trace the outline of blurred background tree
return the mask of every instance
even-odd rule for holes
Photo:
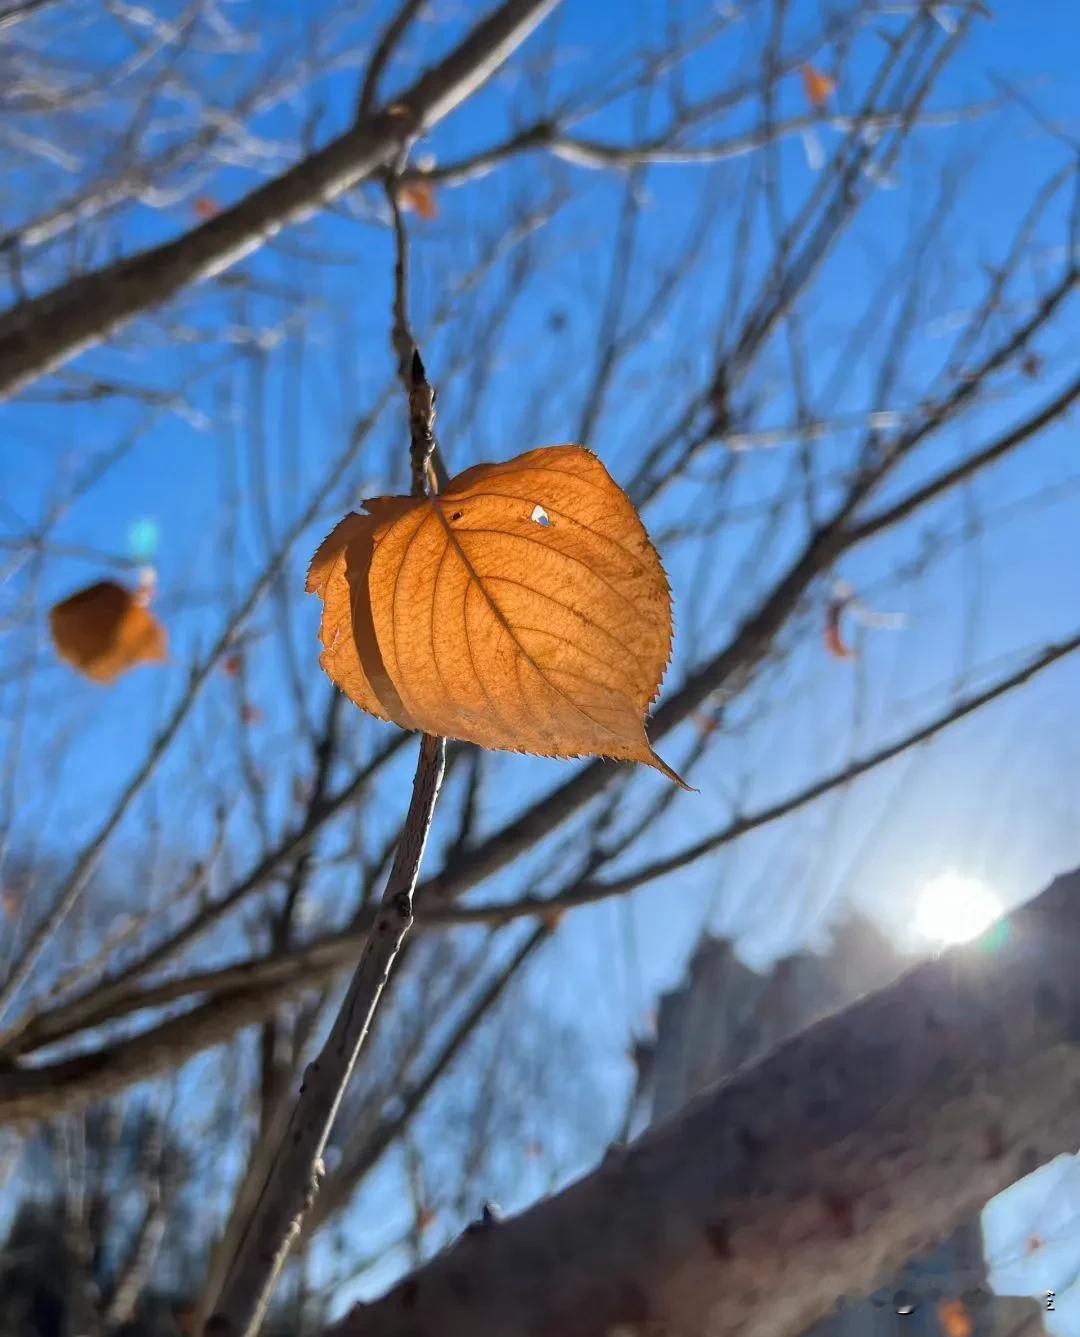
[[[394,253],[388,184],[406,214],[414,327],[439,398],[439,437],[450,472],[560,440],[588,443],[640,508],[673,583],[677,642],[650,736],[699,794],[612,762],[556,763],[455,747],[418,894],[416,923],[327,1155],[328,1175],[282,1288],[275,1322],[303,1332],[444,1245],[491,1199],[516,1209],[569,1178],[629,1126],[656,995],[678,977],[704,926],[723,932],[750,967],[828,945],[833,926],[858,906],[901,954],[968,934],[1079,856],[1075,801],[1080,613],[1076,595],[1077,165],[1076,15],[1070,7],[815,0],[338,4],[25,0],[0,8],[0,383],[6,396],[0,501],[1,1228],[4,1332],[197,1331],[288,1114],[299,1069],[332,1015],[343,971],[355,960],[397,840],[415,743],[343,702],[318,670],[317,602],[302,595],[308,557],[344,509],[407,485],[407,437],[389,335]],[[169,657],[98,686],[56,660],[48,608],[101,579],[139,590],[169,634]]]

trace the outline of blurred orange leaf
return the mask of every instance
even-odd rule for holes
[[[535,449],[502,464],[480,464],[460,474],[436,498],[384,497],[365,502],[368,515],[348,514],[314,554],[306,587],[323,599],[321,664],[334,683],[367,712],[407,728],[473,742],[483,747],[557,757],[601,755],[643,762],[682,783],[647,743],[644,714],[656,695],[671,649],[671,608],[666,576],[635,509],[593,454],[577,445]]]
[[[192,206],[195,213],[200,219],[207,220],[216,216],[220,211],[220,207],[211,197],[203,195],[195,198]]]
[[[836,86],[836,80],[809,63],[802,65],[800,70],[806,99],[815,110],[820,110],[834,91]]]
[[[111,581],[102,581],[90,586],[55,605],[49,615],[51,634],[58,656],[89,679],[106,684],[140,663],[165,661],[167,657],[167,635],[163,627],[144,605],[145,593],[140,590],[133,591]]]
[[[237,677],[242,670],[244,661],[242,653],[238,652],[234,652],[224,658],[221,665],[221,669],[224,675],[231,678]]]
[[[565,908],[560,906],[554,906],[542,912],[539,916],[540,920],[550,933],[554,933],[558,928],[565,916]]]
[[[956,1299],[938,1303],[938,1318],[945,1337],[972,1337],[973,1327],[969,1314],[962,1300]]]
[[[827,651],[834,657],[841,660],[851,660],[855,658],[854,652],[843,639],[841,624],[841,617],[849,600],[845,598],[833,598],[827,608],[824,640]]]
[[[432,220],[438,217],[439,210],[437,200],[432,186],[426,182],[418,180],[401,186],[398,195],[398,204],[403,211],[412,211],[425,220]]]

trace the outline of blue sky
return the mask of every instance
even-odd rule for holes
[[[1072,660],[910,758],[634,898],[577,912],[535,969],[530,985],[557,1015],[577,1016],[587,987],[597,1074],[615,1111],[628,1078],[627,1031],[643,1025],[657,990],[674,982],[703,923],[734,934],[755,964],[823,937],[830,915],[848,898],[904,940],[916,890],[948,869],[983,877],[1009,903],[1037,890],[1053,872],[1080,861],[1075,778],[1080,771],[1080,667]],[[174,349],[144,322],[123,347],[92,354],[79,365],[166,386],[200,366],[189,416],[107,401],[75,409],[27,400],[2,409],[0,536],[34,527],[85,468],[137,428],[140,436],[57,522],[52,541],[130,558],[151,539],[174,659],[165,671],[139,671],[103,692],[51,662],[38,612],[104,572],[101,562],[56,557],[42,565],[39,585],[13,583],[13,608],[34,607],[0,650],[8,748],[22,684],[5,676],[12,663],[43,661],[30,686],[32,738],[19,769],[15,836],[61,859],[96,826],[184,686],[187,662],[209,645],[267,549],[240,407],[255,385],[252,368],[212,375],[216,346]],[[906,616],[903,631],[864,630],[854,666],[823,654],[818,601],[769,691],[770,716],[752,730],[753,751],[725,739],[639,859],[719,825],[735,800],[750,808],[796,788],[847,751],[862,752],[935,713],[950,691],[1004,670],[1080,621],[1077,426],[1074,417],[894,537],[845,558],[838,571],[879,608]],[[1069,154],[1022,109],[1011,104],[965,125],[920,131],[899,163],[894,188],[877,191],[816,284],[807,314],[813,402],[823,416],[857,410],[864,401],[897,306],[867,311],[879,278],[923,232],[927,258],[917,337],[898,377],[897,398],[909,402],[929,382],[1033,194]],[[451,469],[572,438],[591,361],[623,183],[609,174],[569,172],[577,194],[546,231],[538,274],[483,358],[486,398],[467,431],[454,431],[475,373],[451,373],[462,340],[476,333],[453,322],[424,344],[425,359],[442,395],[442,444]],[[279,536],[388,375],[389,243],[385,228],[325,217],[252,262],[260,278],[323,301],[300,353],[276,349],[266,357],[267,525]],[[656,167],[644,175],[638,272],[650,279],[694,225],[708,184],[717,204],[698,275],[626,368],[591,441],[617,480],[629,479],[650,432],[708,364],[730,266],[743,163],[712,169]],[[997,4],[938,86],[930,105],[943,109],[994,98],[1000,76],[1070,134],[1080,135],[1080,7],[1064,0]],[[112,865],[147,872],[211,828],[214,799],[235,790],[235,702],[231,683],[216,676],[152,789],[116,838]],[[440,197],[440,219],[413,229],[413,311],[419,332],[513,201],[544,197],[535,158]],[[753,529],[733,522],[707,560],[674,545],[662,553],[672,579],[678,641],[669,681],[678,682],[696,631],[713,648],[759,596],[766,571],[739,565],[754,543]],[[571,0],[525,54],[561,51],[550,97],[589,81],[599,50],[614,66],[664,23],[661,5]],[[1070,308],[1038,346],[1041,372],[1029,385],[1013,380],[903,471],[898,488],[992,436],[1076,374],[1077,312]],[[257,639],[247,659],[261,720],[249,733],[277,821],[288,811],[293,713],[280,656]],[[288,565],[297,592],[309,554],[337,516],[361,496],[402,487],[405,457],[396,405]],[[533,95],[517,64],[422,145],[447,162],[512,128]],[[567,774],[565,764],[502,758],[486,791],[485,827]],[[896,579],[931,525],[951,529],[988,516],[981,538],[953,548],[922,579]],[[736,511],[780,485],[790,467],[790,447],[748,457],[730,503]],[[783,356],[771,353],[749,387],[764,398],[759,426],[793,420]],[[190,208],[125,210],[122,236],[130,249],[189,224]],[[314,601],[296,597],[294,648],[314,700],[321,700]],[[1067,198],[1036,232],[1020,298],[1055,265]],[[183,320],[220,333],[239,316],[238,299],[208,288],[184,304]],[[645,517],[654,534],[701,513],[702,485],[672,489]],[[692,62],[690,92],[716,84],[715,58],[734,68],[762,30],[755,20],[717,56]],[[402,757],[370,818],[375,833],[390,829],[412,759]],[[351,70],[325,84],[326,133],[344,124],[356,81]],[[813,183],[801,139],[779,150],[789,201]],[[956,199],[939,232],[926,232],[946,162],[954,165]],[[300,28],[304,5],[267,6],[268,42]],[[641,110],[623,105],[581,128],[615,138]],[[250,181],[238,170],[222,172],[206,190],[224,203]],[[782,86],[780,114],[803,111],[801,84],[793,77]],[[677,767],[693,740],[685,728],[659,749]],[[818,6],[793,3],[792,32],[815,25]],[[332,253],[340,263],[317,266],[297,257],[298,248]],[[304,109],[290,108],[262,128],[285,133]],[[491,900],[521,885],[518,873],[482,889]],[[799,539],[795,524],[768,561],[772,570]],[[250,823],[236,841],[238,866],[256,841]],[[248,309],[281,318],[282,302],[257,298]],[[498,312],[504,272],[478,309]],[[840,467],[851,439],[825,443]],[[767,254],[764,233],[749,253],[751,269]],[[551,847],[527,862],[541,880]],[[753,119],[741,111],[721,132],[736,133]],[[724,459],[719,448],[702,460],[702,477]],[[631,285],[629,320],[648,289]],[[408,52],[417,67],[431,54],[421,42]],[[147,832],[161,831],[161,846],[147,854]],[[223,62],[223,88],[237,75]]]

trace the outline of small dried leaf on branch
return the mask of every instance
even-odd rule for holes
[[[166,661],[168,653],[167,633],[145,604],[145,589],[132,590],[112,581],[102,581],[89,586],[55,605],[49,615],[51,635],[59,658],[93,681],[107,684],[138,664]]]
[[[550,909],[543,912],[539,915],[540,920],[548,931],[552,933],[557,931],[565,916],[565,908],[560,906],[555,906]]]
[[[336,685],[367,712],[411,730],[468,741],[488,748],[563,758],[598,755],[642,762],[683,783],[653,751],[645,734],[644,717],[659,688],[671,649],[671,598],[663,568],[635,509],[595,456],[580,446],[564,445],[533,450],[504,463],[475,465],[451,481],[444,493],[431,497],[384,497],[365,502],[368,515],[348,514],[318,549],[309,570],[307,588],[324,599],[321,664]]]
[[[807,63],[802,66],[800,71],[802,78],[805,96],[810,105],[816,110],[821,110],[829,98],[835,90],[836,84],[835,79],[821,71],[811,64]]]
[[[842,616],[849,602],[849,598],[833,597],[827,606],[824,636],[826,651],[835,658],[841,660],[852,660],[856,657],[854,651],[845,641],[841,624]]]
[[[969,1313],[963,1301],[959,1299],[953,1299],[940,1302],[937,1310],[939,1322],[944,1337],[972,1337],[973,1327]]]
[[[855,652],[846,639],[843,632],[843,622],[845,618],[859,623],[865,627],[880,630],[901,630],[907,626],[907,618],[903,613],[882,611],[870,607],[858,598],[853,588],[846,581],[836,581],[826,611],[824,635],[826,649],[833,657],[848,661],[856,657]]]
[[[403,212],[414,212],[424,220],[435,220],[439,213],[438,204],[433,187],[429,183],[418,180],[401,186],[398,192],[398,203]]]

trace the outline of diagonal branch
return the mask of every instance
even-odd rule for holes
[[[1080,397],[1080,375],[1032,415],[979,450],[967,456],[951,469],[942,472],[890,505],[849,526],[848,534],[852,544],[858,544],[900,523],[921,507],[988,467],[1065,414]]]
[[[308,1065],[293,1114],[263,1190],[205,1330],[208,1337],[256,1337],[284,1261],[316,1194],[322,1170],[322,1155],[346,1087],[396,956],[412,922],[412,898],[445,765],[445,740],[426,735],[422,738],[410,807],[378,916],[330,1033],[318,1057]]]
[[[395,1099],[392,1113],[384,1113],[360,1146],[346,1153],[332,1180],[324,1188],[304,1224],[305,1235],[313,1235],[346,1206],[357,1186],[373,1169],[385,1152],[402,1134],[432,1091],[527,962],[550,935],[549,926],[543,922],[537,925],[471,1004],[419,1076],[408,1080]]]
[[[333,1331],[336,1337],[504,1337],[609,1337],[613,1333],[677,1333],[682,1337],[795,1337],[833,1309],[839,1296],[864,1295],[914,1253],[942,1239],[993,1195],[1038,1164],[1080,1142],[1080,972],[1080,870],[1060,878],[981,943],[946,953],[911,970],[895,983],[810,1027],[627,1148],[614,1148],[594,1173],[514,1219],[471,1232],[372,1304],[360,1305]]]
[[[11,395],[41,375],[103,340],[136,316],[169,300],[183,289],[223,271],[252,253],[286,226],[298,223],[390,162],[409,139],[438,122],[485,82],[559,2],[555,0],[507,0],[473,29],[451,53],[408,88],[395,103],[402,113],[380,112],[362,116],[348,131],[227,209],[178,238],[69,281],[43,295],[20,303],[0,317],[0,398]]]

